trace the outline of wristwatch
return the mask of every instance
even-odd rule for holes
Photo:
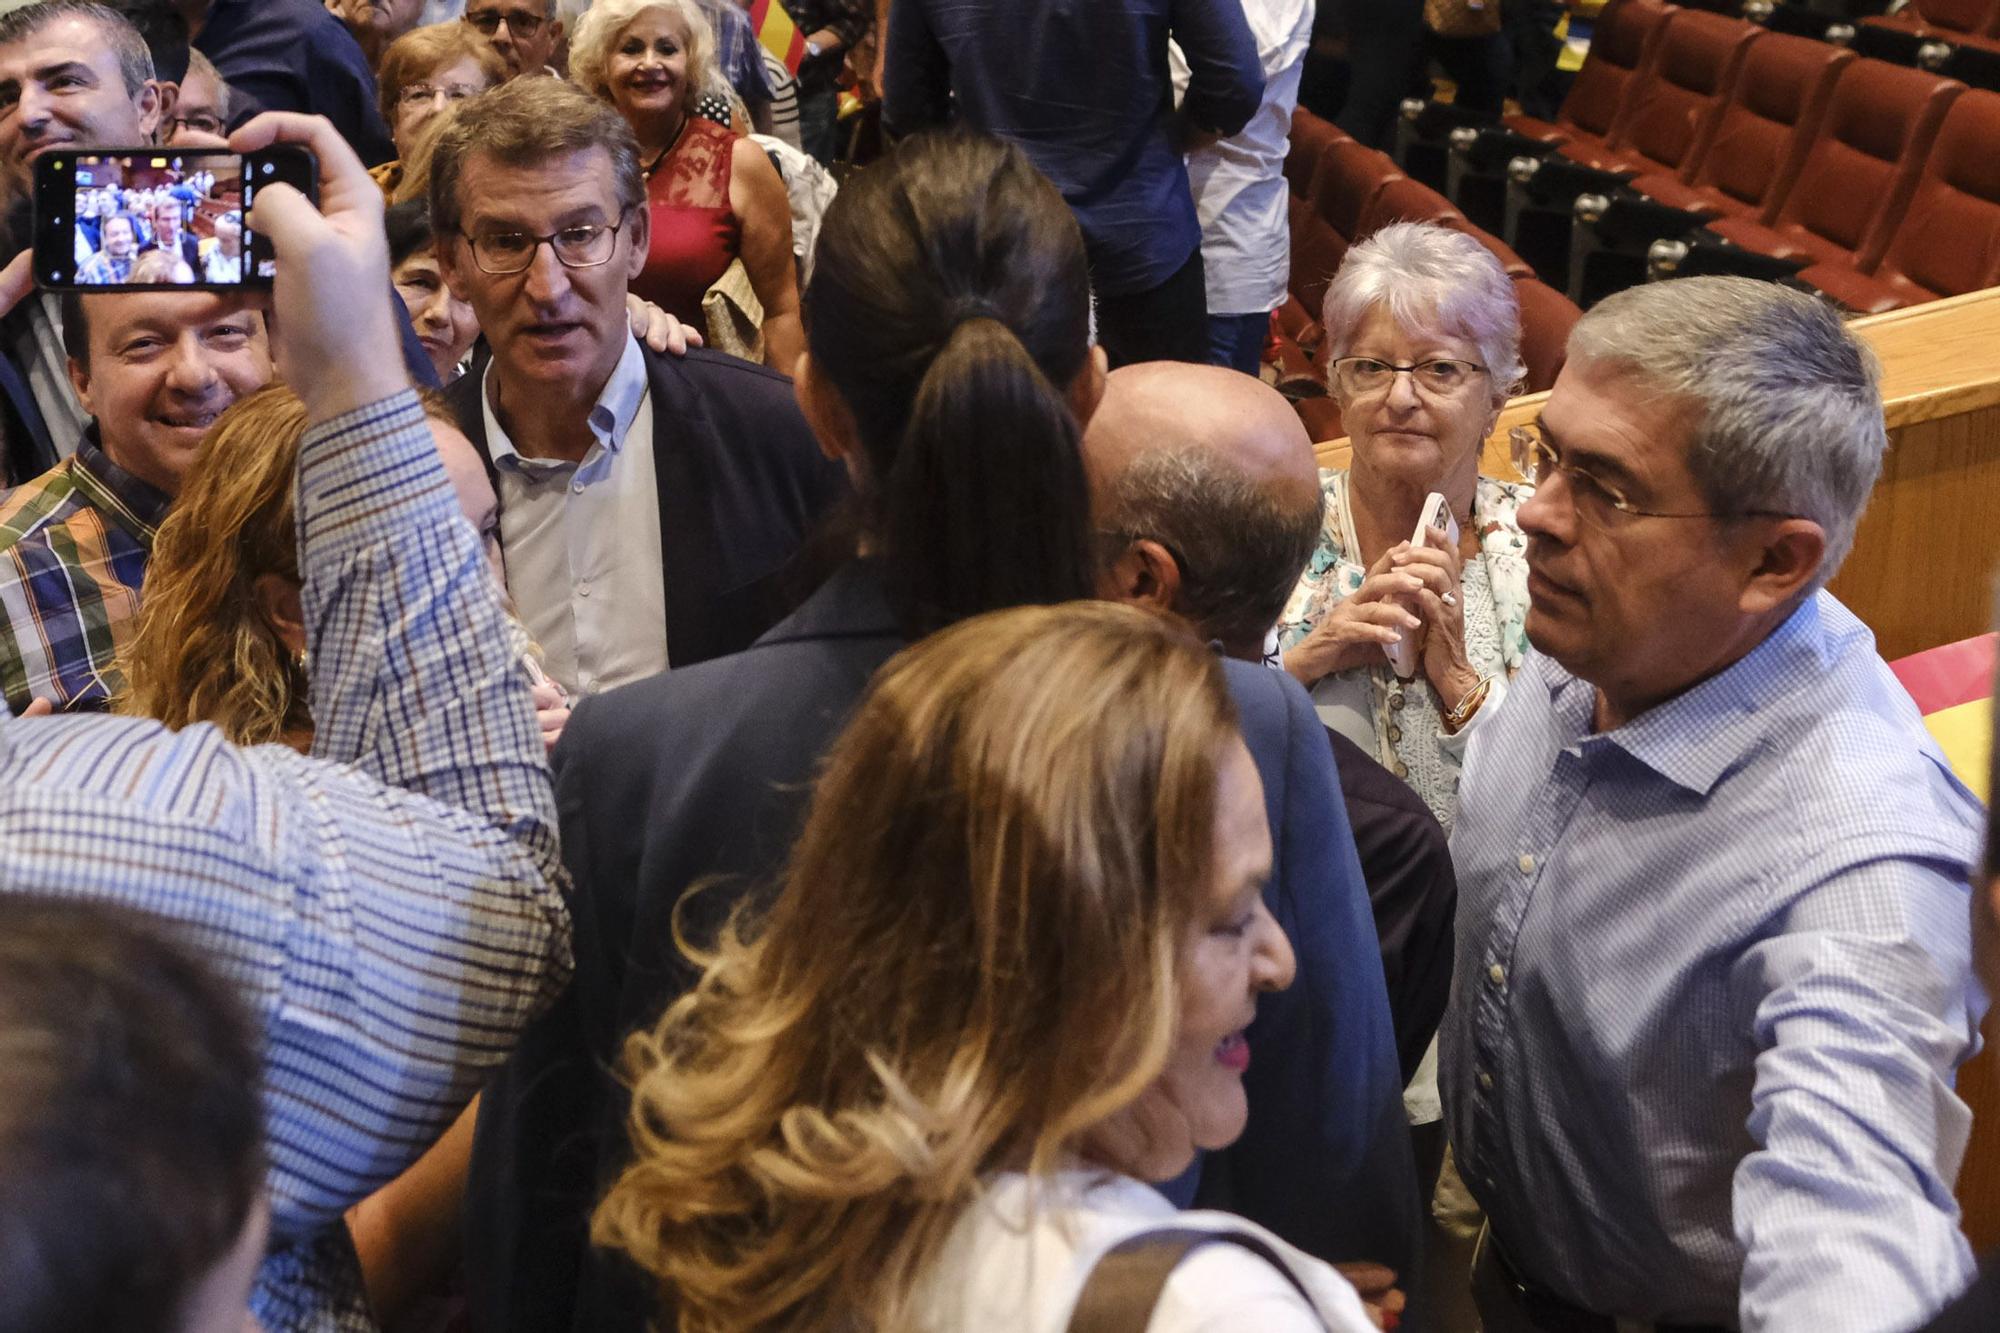
[[[815,41],[808,39],[804,47],[805,54],[807,59],[817,59],[822,53],[823,48]]]

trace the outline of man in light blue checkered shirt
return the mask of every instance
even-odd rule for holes
[[[1457,1164],[1490,1221],[1474,1282],[1489,1329],[1727,1328],[1878,1333],[1914,1328],[1973,1278],[1952,1192],[1971,1118],[1952,1088],[1984,1002],[1970,975],[1968,880],[1982,821],[1856,618],[1821,588],[1846,554],[1887,445],[1873,359],[1823,303],[1771,283],[1691,278],[1627,291],[1596,306],[1576,328],[1563,376],[1517,448],[1541,483],[1519,518],[1530,538],[1531,656],[1468,756],[1453,847],[1460,885],[1457,965],[1440,1077]]]
[[[156,915],[241,992],[263,1029],[272,1242],[252,1305],[266,1329],[369,1329],[342,1212],[398,1173],[436,1138],[569,976],[569,927],[545,757],[520,659],[522,636],[500,606],[478,539],[462,516],[402,362],[391,310],[381,197],[348,147],[324,120],[270,115],[240,131],[234,146],[254,150],[278,133],[308,143],[322,166],[322,214],[285,186],[258,191],[254,224],[277,248],[274,339],[279,369],[306,404],[311,425],[300,447],[296,508],[316,733],[312,758],[277,745],[238,750],[206,724],[171,733],[146,720],[96,717],[0,721],[0,890],[117,902]]]

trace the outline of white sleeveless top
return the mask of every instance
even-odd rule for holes
[[[1263,1228],[1230,1214],[1206,1211],[1179,1212],[1159,1193],[1137,1180],[1100,1171],[1078,1169],[1059,1173],[1037,1187],[1025,1174],[1005,1173],[990,1178],[985,1197],[968,1207],[915,1293],[915,1327],[926,1333],[970,1333],[1000,1328],[1025,1333],[1063,1333],[1085,1279],[1100,1256],[1125,1237],[1167,1225],[1248,1232],[1273,1247],[1314,1298],[1311,1307],[1271,1264],[1237,1245],[1211,1245],[1194,1253],[1173,1270],[1147,1333],[1207,1333],[1251,1329],[1266,1333],[1373,1333],[1374,1328],[1352,1286],[1330,1266],[1288,1245]]]

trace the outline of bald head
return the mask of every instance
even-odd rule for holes
[[[1085,434],[1084,451],[1100,528],[1122,539],[1103,579],[1107,595],[1154,602],[1179,612],[1236,656],[1257,656],[1319,535],[1322,496],[1310,438],[1287,400],[1259,380],[1229,369],[1176,363],[1145,363],[1114,370]]]
[[[1318,490],[1318,472],[1309,435],[1287,399],[1259,379],[1227,368],[1153,361],[1124,367],[1109,374],[1103,398],[1087,429],[1083,448],[1094,487],[1103,488],[1140,457],[1159,452],[1203,451],[1250,482],[1290,496],[1294,503]]]

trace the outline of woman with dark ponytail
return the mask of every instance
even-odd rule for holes
[[[798,365],[798,396],[824,450],[847,464],[858,501],[858,553],[797,611],[746,651],[629,686],[578,705],[554,759],[567,862],[575,881],[576,978],[570,996],[536,1027],[482,1102],[468,1213],[474,1314],[494,1331],[569,1326],[639,1330],[657,1313],[615,1261],[588,1253],[587,1222],[599,1189],[625,1162],[624,1095],[609,1075],[626,1034],[652,1025],[698,975],[675,945],[676,907],[697,882],[680,923],[697,944],[709,941],[738,901],[775,882],[802,823],[816,770],[877,669],[910,641],[986,610],[1091,597],[1093,529],[1079,437],[1103,390],[1104,354],[1088,345],[1089,288],[1082,239],[1068,207],[1019,150],[993,139],[948,134],[914,138],[849,182],[827,212],[803,306],[808,352]]]
[[[986,609],[1088,596],[1092,588],[1086,484],[1079,451],[1080,424],[1102,393],[1101,354],[1088,347],[1088,280],[1079,233],[1068,210],[1049,207],[1056,192],[1019,151],[994,139],[926,135],[904,144],[890,170],[857,174],[825,219],[805,303],[809,359],[799,367],[800,397],[819,439],[847,460],[864,504],[864,522],[899,620],[912,638]]]

